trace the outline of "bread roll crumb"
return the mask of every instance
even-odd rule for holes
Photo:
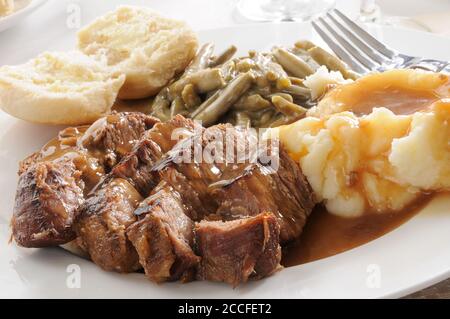
[[[77,125],[91,123],[97,119],[109,113],[119,91],[125,80],[125,76],[110,69],[105,62],[95,60],[77,51],[70,52],[46,52],[22,65],[12,66],[4,66],[0,68],[0,107],[6,112],[18,118],[35,123],[52,124]]]
[[[5,16],[11,14],[14,10],[14,0],[0,0],[0,17]]]
[[[131,6],[120,6],[115,11],[98,18],[78,33],[78,48],[85,54],[99,58],[106,56],[108,65],[115,68],[118,72],[126,74],[126,81],[119,93],[120,99],[135,99],[148,97],[154,95],[173,78],[175,74],[185,69],[195,55],[198,45],[195,33],[183,22],[163,17],[151,9]]]

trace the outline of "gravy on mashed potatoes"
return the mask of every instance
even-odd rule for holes
[[[394,70],[383,73],[368,75],[352,83],[341,85],[327,93],[316,108],[310,111],[310,116],[294,123],[271,130],[271,134],[277,134],[294,159],[298,160],[314,191],[330,213],[345,217],[357,217],[368,211],[383,212],[398,211],[412,203],[424,193],[450,190],[450,81],[446,75],[412,70]]]

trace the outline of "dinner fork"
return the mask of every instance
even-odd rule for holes
[[[373,71],[385,71],[390,69],[407,68],[418,68],[435,72],[450,72],[450,62],[411,56],[399,52],[387,46],[368,33],[340,11],[335,9],[326,14],[326,17],[321,17],[311,22],[313,27],[334,53],[349,66],[352,70],[361,74],[366,74]]]

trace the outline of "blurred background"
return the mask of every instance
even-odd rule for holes
[[[355,20],[373,24],[392,25],[398,27],[405,27],[450,37],[450,0],[308,0],[163,0],[110,0],[106,1],[84,0],[15,0],[19,7],[36,5],[32,12],[21,17],[15,17],[20,11],[15,14],[0,18],[0,29],[8,27],[0,33],[0,64],[21,62],[24,58],[20,52],[26,50],[28,55],[38,53],[43,46],[53,50],[73,46],[75,33],[82,26],[95,17],[122,4],[146,5],[170,17],[185,20],[196,30],[230,26],[238,24],[259,23],[290,21],[304,21],[322,13],[331,7],[337,7]],[[65,39],[55,43],[52,38]]]

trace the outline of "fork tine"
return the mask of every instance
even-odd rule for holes
[[[342,60],[354,71],[360,73],[367,73],[368,70],[365,68],[357,61],[351,56],[326,34],[316,22],[312,21],[313,28],[315,29],[320,36],[337,56]]]
[[[397,55],[397,52],[389,48],[375,38],[359,26],[340,11],[337,9],[332,10],[349,26],[350,30],[357,34],[358,36],[373,48],[382,54],[391,59]]]
[[[352,32],[343,25],[333,16],[329,13],[327,13],[327,17],[346,35],[355,46],[366,54],[366,55],[379,64],[383,64],[385,62],[385,58],[375,51],[365,43],[355,36],[353,32]]]
[[[350,54],[356,59],[363,65],[369,69],[375,69],[378,65],[374,63],[365,57],[350,43],[334,30],[323,18],[319,18],[319,20],[325,27],[334,37],[339,44]]]

